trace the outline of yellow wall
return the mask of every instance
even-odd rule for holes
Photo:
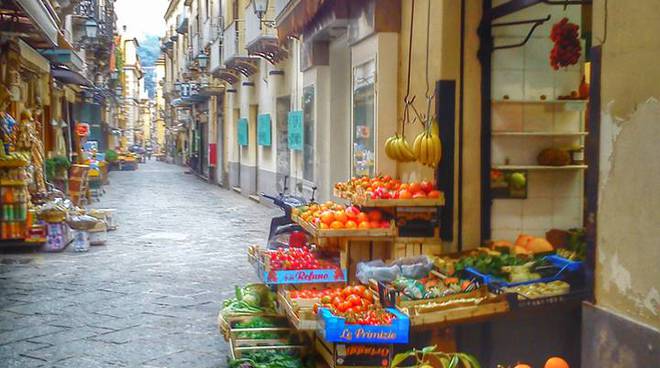
[[[657,0],[640,0],[636,1],[609,1],[607,24],[607,37],[603,45],[602,74],[601,147],[596,278],[596,299],[599,306],[631,319],[660,329],[658,280],[660,280],[660,269],[657,264],[660,254],[660,196],[657,189],[660,184],[660,164],[658,158],[657,142],[660,135],[660,83],[660,69],[656,63],[660,58],[660,23],[658,19],[660,4]],[[604,0],[595,0],[593,7],[594,31],[594,45],[601,44],[604,37]]]
[[[428,1],[431,1],[430,16],[428,82],[432,93],[437,80],[450,79],[456,80],[456,118],[458,123],[460,59],[460,2],[451,0],[417,0],[415,4],[412,59],[411,86],[411,96],[417,96],[415,104],[418,110],[426,110],[425,94],[426,90],[426,80],[425,76],[426,58],[427,17]],[[464,100],[464,147],[463,214],[464,218],[463,231],[463,240],[464,248],[472,248],[479,245],[480,235],[480,128],[481,122],[480,98],[481,68],[476,56],[479,44],[476,32],[481,16],[481,1],[468,1],[466,5],[466,20]],[[409,40],[412,2],[402,1],[401,30],[399,40],[399,94],[399,123],[402,119],[403,111],[403,99],[406,94]],[[402,179],[419,180],[433,178],[433,170],[416,163],[399,164],[399,173]],[[422,129],[422,125],[416,122],[416,126],[406,126],[406,137],[410,144]],[[458,188],[458,172],[456,172],[455,188]],[[458,142],[458,125],[456,131],[456,142]],[[458,171],[457,152],[455,166]],[[458,210],[456,198],[456,215]]]

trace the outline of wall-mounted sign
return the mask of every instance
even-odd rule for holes
[[[248,130],[249,132],[248,122],[247,118],[241,118],[238,122],[238,144],[242,146],[247,146],[248,144]]]
[[[264,146],[271,146],[271,119],[270,114],[259,114],[257,122],[257,144]]]
[[[288,145],[291,150],[303,151],[304,138],[303,115],[303,111],[291,111],[288,115]]]

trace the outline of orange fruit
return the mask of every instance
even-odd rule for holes
[[[409,184],[405,183],[401,184],[400,183],[399,189],[402,190],[408,190],[409,186]]]
[[[358,226],[356,222],[352,220],[347,220],[345,224],[345,228],[350,229],[354,229]]]
[[[324,211],[320,217],[322,222],[325,223],[329,225],[334,221],[335,221],[335,213],[331,211]]]
[[[343,229],[345,224],[339,221],[334,221],[330,224],[330,228],[333,229]]]
[[[422,187],[420,183],[414,182],[409,184],[409,191],[413,194],[417,193],[421,191],[422,191]]]
[[[382,220],[382,214],[381,212],[376,210],[373,210],[368,212],[368,217],[370,221],[378,221]]]
[[[339,211],[343,211],[345,208],[345,206],[341,204],[335,204],[333,207],[334,210]]]
[[[379,221],[370,221],[369,223],[369,227],[372,228],[380,228],[381,224],[381,222]]]
[[[319,226],[320,229],[329,229],[329,226],[325,223],[321,222]]]
[[[441,193],[440,191],[436,190],[431,190],[427,195],[428,198],[439,198]]]
[[[550,357],[546,362],[544,366],[544,368],[570,368],[567,362],[563,359],[559,357]]]
[[[412,196],[413,199],[422,198],[427,198],[427,196],[424,191],[420,191],[416,193]]]
[[[335,220],[345,223],[348,221],[348,217],[346,213],[343,211],[336,211],[334,216],[335,218]]]
[[[321,217],[323,213],[323,211],[318,210],[316,211],[311,215],[315,218],[321,218]]]
[[[412,194],[406,189],[401,189],[399,192],[399,199],[410,199],[412,198]],[[402,186],[403,188],[403,185]]]
[[[520,363],[516,365],[512,368],[533,368],[529,365]]]
[[[359,213],[358,214],[356,218],[356,222],[357,220],[358,224],[362,222],[368,222],[369,220],[367,213],[361,212]]]
[[[368,221],[361,221],[358,226],[359,229],[369,229],[370,227],[370,225]]]
[[[334,206],[335,203],[331,201],[328,201],[324,203],[325,206],[329,208],[332,208],[330,207]]]

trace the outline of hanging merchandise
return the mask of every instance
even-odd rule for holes
[[[577,24],[571,23],[569,22],[568,18],[563,18],[561,21],[553,25],[550,36],[551,40],[554,42],[554,46],[550,54],[550,63],[554,70],[557,70],[561,67],[566,67],[577,63],[581,55],[581,48],[578,31],[579,27]]]
[[[404,100],[405,105],[404,110],[402,123],[401,136],[398,132],[393,136],[387,138],[384,148],[387,156],[395,161],[404,162],[411,162],[416,160],[416,157],[410,145],[405,137],[405,128],[407,124],[413,124],[414,120],[410,122],[410,107],[415,99],[410,97],[410,85],[411,71],[412,49],[414,17],[415,0],[412,1],[411,16],[410,35],[409,39],[408,58],[407,87],[407,91]]]
[[[431,92],[429,81],[429,76],[430,22],[430,7],[431,1],[428,2],[427,17],[426,50],[426,59],[425,72],[426,88],[427,108],[426,115],[422,115],[416,110],[414,110],[418,118],[423,122],[424,128],[422,132],[415,138],[413,145],[414,154],[418,161],[424,165],[435,168],[441,159],[441,154],[442,148],[438,130],[434,128],[437,124],[431,113],[435,94]]]

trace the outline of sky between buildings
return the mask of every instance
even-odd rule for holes
[[[168,5],[168,0],[117,0],[115,4],[115,9],[118,18],[117,23],[117,28],[120,32],[126,24],[128,34],[142,40],[145,35],[152,35],[163,36],[165,28],[164,15]]]

